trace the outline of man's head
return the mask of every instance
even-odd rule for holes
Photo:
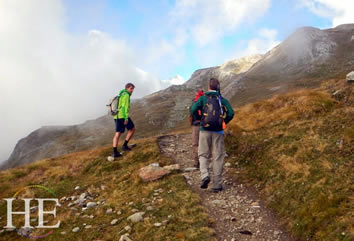
[[[135,85],[131,83],[127,83],[125,87],[125,88],[131,95],[133,93],[135,86]]]
[[[215,78],[211,78],[209,81],[209,90],[219,91],[218,90],[220,89],[220,85],[219,81]]]

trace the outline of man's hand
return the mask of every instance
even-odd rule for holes
[[[124,125],[127,125],[128,124],[128,120],[125,120],[124,123]]]

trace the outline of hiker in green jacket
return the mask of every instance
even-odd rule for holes
[[[213,191],[218,192],[222,191],[222,175],[225,155],[224,138],[224,129],[227,123],[233,120],[234,112],[230,104],[226,99],[221,97],[220,90],[220,85],[218,80],[212,77],[209,81],[208,91],[198,99],[196,103],[192,107],[191,112],[196,118],[199,110],[202,112],[202,117],[200,125],[200,132],[199,139],[198,154],[200,165],[201,178],[202,182],[200,187],[203,189],[207,188],[210,181],[209,166],[211,155],[213,158]]]
[[[115,134],[113,138],[113,157],[120,157],[121,153],[118,151],[117,147],[121,134],[125,132],[125,127],[128,131],[127,135],[125,141],[122,147],[122,151],[129,151],[132,149],[128,145],[128,143],[133,136],[135,131],[135,127],[133,122],[129,116],[130,112],[130,97],[133,92],[135,87],[133,83],[129,83],[125,85],[125,89],[121,90],[119,94],[118,113],[113,117],[115,122]]]

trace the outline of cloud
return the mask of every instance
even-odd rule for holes
[[[182,76],[178,75],[177,75],[172,78],[167,80],[163,80],[163,82],[165,82],[167,84],[180,85],[186,82],[186,81]]]
[[[315,14],[319,16],[331,19],[333,27],[343,24],[350,23],[354,23],[354,14],[353,16],[354,8],[354,1],[350,0],[342,0],[338,1],[328,0],[299,0],[300,6],[306,7]]]
[[[270,50],[276,46],[280,43],[280,41],[276,39],[277,35],[277,30],[264,28],[259,31],[258,36],[257,38],[254,38],[248,41],[248,44],[246,50],[242,51],[240,55],[240,57],[242,56],[246,56],[256,54],[261,54],[265,53]]]
[[[270,6],[270,0],[251,0],[247,1],[239,0],[221,0],[217,1],[211,0],[177,0],[174,8],[171,13],[172,20],[179,26],[182,26],[192,37],[196,44],[202,47],[216,41],[235,30],[242,23],[253,21],[263,15]]]
[[[133,48],[122,39],[117,39],[99,30],[92,30],[85,34],[76,34],[69,32],[66,28],[67,21],[65,8],[61,0],[39,0],[25,1],[3,0],[0,3],[0,100],[1,109],[0,128],[0,161],[7,158],[17,140],[43,125],[61,125],[79,123],[88,119],[96,118],[101,115],[106,113],[105,103],[129,82],[133,82],[137,86],[133,97],[140,97],[162,88],[170,84],[159,80],[156,76],[145,72],[136,66],[137,61]]]

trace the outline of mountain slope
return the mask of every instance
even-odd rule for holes
[[[321,88],[313,90],[302,90],[264,100],[247,105],[237,110],[235,114],[236,118],[228,128],[229,134],[226,139],[226,144],[231,166],[238,168],[239,172],[235,174],[238,179],[256,186],[266,200],[267,204],[288,220],[288,226],[302,240],[319,240],[324,241],[343,240],[348,241],[354,239],[352,216],[354,208],[353,189],[354,170],[353,166],[354,154],[354,105],[353,84],[347,83],[344,79],[324,81]]]
[[[354,24],[340,25],[334,29],[321,30],[309,27],[302,28],[298,30],[282,43],[270,51],[264,56],[254,56],[228,62],[221,66],[197,70],[185,84],[177,86],[172,86],[136,101],[132,106],[132,117],[137,127],[137,138],[159,133],[165,133],[171,130],[188,126],[187,117],[190,104],[196,89],[201,88],[206,89],[209,77],[217,77],[221,82],[222,94],[231,100],[232,105],[238,106],[269,97],[275,94],[285,93],[295,89],[318,87],[323,80],[334,78],[344,78],[347,73],[353,70],[354,61]],[[59,153],[68,153],[74,150],[81,150],[98,145],[111,143],[113,123],[109,116],[104,116],[92,122],[92,127],[79,125],[61,129],[60,137],[48,130],[42,135],[43,141],[36,139],[36,135],[26,137],[17,144],[13,153],[3,168],[13,167],[39,159],[55,156]],[[39,143],[36,148],[31,147],[30,143]],[[78,133],[77,138],[71,133]],[[71,131],[78,129],[82,132]]]

